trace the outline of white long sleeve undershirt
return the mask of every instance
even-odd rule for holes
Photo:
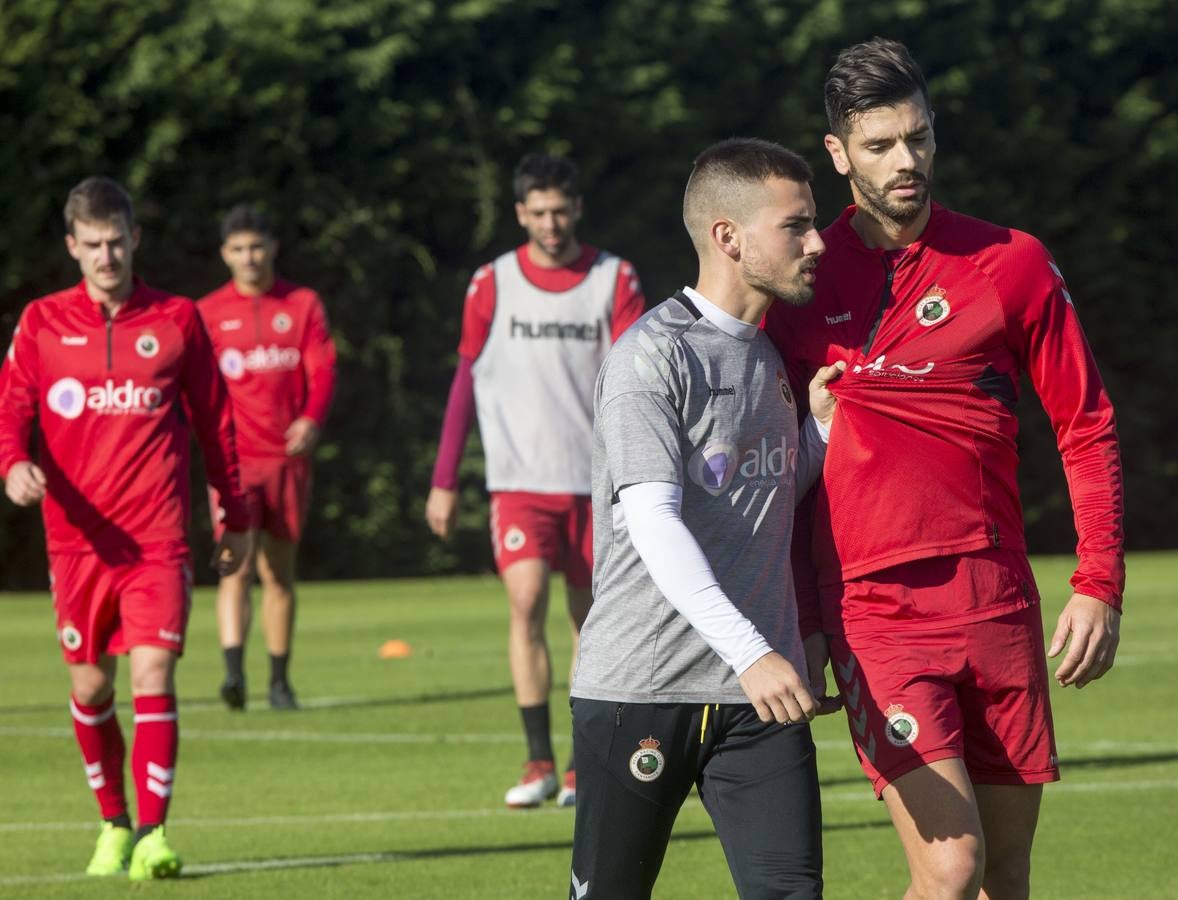
[[[682,519],[683,486],[667,482],[646,482],[623,487],[618,494],[631,541],[661,593],[738,676],[773,648],[724,593],[703,550]],[[687,293],[705,318],[730,336],[751,341],[757,328],[728,314],[693,289],[685,288]],[[802,440],[827,443],[830,430],[810,415],[802,426]]]

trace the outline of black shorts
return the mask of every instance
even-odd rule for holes
[[[694,784],[719,836],[740,898],[820,898],[822,894],[821,814],[815,750],[808,724],[784,725],[760,722],[751,704],[723,704],[706,707],[696,704],[629,704],[573,698],[572,703],[577,784],[571,891],[572,900],[650,898],[678,812]]]

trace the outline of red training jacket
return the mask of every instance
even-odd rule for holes
[[[38,463],[45,473],[48,487],[42,508],[49,552],[98,552],[119,560],[135,559],[143,545],[186,540],[189,511],[189,417],[201,445],[209,481],[224,499],[223,517],[230,530],[246,530],[249,520],[239,484],[231,405],[207,336],[191,300],[152,289],[136,279],[133,294],[113,319],[89,296],[84,284],[35,300],[24,309],[0,376],[0,473],[6,475],[14,463],[30,460],[34,423],[37,429]]]
[[[823,477],[817,487],[811,549],[821,596],[837,598],[840,583],[904,562],[995,547],[1026,549],[1017,481],[1017,401],[1020,373],[1027,373],[1055,430],[1074,509],[1080,563],[1071,581],[1074,589],[1120,608],[1124,582],[1122,474],[1113,411],[1060,271],[1044,247],[1030,235],[961,215],[934,204],[928,226],[892,267],[884,250],[867,248],[850,224],[854,205],[822,233],[827,249],[818,266],[815,302],[800,308],[774,303],[763,325],[803,385],[817,368],[844,359],[849,367],[833,388],[838,400]],[[831,606],[822,609],[825,630],[838,630],[854,612]]]
[[[277,279],[268,292],[257,296],[243,296],[230,282],[201,299],[198,303],[232,399],[238,437],[238,453],[244,458],[286,457],[284,432],[296,418],[310,417],[322,428],[327,418],[335,388],[336,354],[323,304],[314,290]]]

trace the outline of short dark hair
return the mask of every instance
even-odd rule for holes
[[[270,217],[255,205],[243,203],[235,206],[223,217],[221,224],[221,237],[223,242],[235,233],[246,232],[253,232],[268,237],[273,237],[272,225]]]
[[[69,193],[63,211],[66,233],[73,234],[75,222],[108,222],[122,215],[129,229],[135,225],[133,203],[127,191],[112,179],[102,176],[91,176],[78,183]]]
[[[758,188],[771,178],[781,178],[801,183],[810,183],[814,174],[806,160],[796,153],[774,142],[755,138],[730,138],[711,145],[697,156],[685,190],[683,202],[683,220],[694,245],[701,253],[706,233],[716,215],[725,214],[737,216],[756,195],[750,194],[750,189]]]
[[[775,177],[806,183],[813,180],[813,172],[806,160],[798,154],[774,142],[757,138],[729,138],[711,145],[697,156],[693,165],[692,179],[713,172],[718,172],[727,177],[749,182],[762,182]]]
[[[895,105],[919,92],[931,113],[927,84],[920,69],[902,42],[876,37],[869,41],[841,50],[827,75],[824,87],[825,108],[831,132],[841,140],[845,139],[854,120],[871,109]]]
[[[578,169],[573,162],[563,157],[540,153],[533,153],[524,156],[516,166],[513,176],[513,190],[515,198],[518,202],[524,202],[531,191],[555,189],[560,191],[570,198],[580,197],[578,185]]]

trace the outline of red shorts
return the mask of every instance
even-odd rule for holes
[[[183,543],[146,549],[136,562],[108,564],[92,553],[50,554],[50,583],[53,597],[59,643],[66,663],[98,663],[100,656],[125,654],[131,647],[144,645],[159,646],[182,654],[191,601],[192,569],[188,548]]]
[[[1034,605],[991,619],[934,630],[910,629],[871,634],[831,636],[831,660],[861,764],[879,796],[889,783],[923,765],[945,758],[962,758],[972,782],[979,784],[1034,784],[1056,781],[1059,777],[1049,698],[1048,676],[1039,606]]]
[[[491,494],[490,525],[493,549],[499,573],[515,562],[526,559],[544,559],[553,570],[563,571],[568,586],[580,588],[590,587],[592,579],[592,518],[590,498],[584,495],[528,493],[524,492],[495,492]]]
[[[310,458],[302,456],[273,459],[241,459],[241,479],[250,515],[250,529],[264,531],[276,538],[294,543],[300,540],[309,505],[312,478]],[[213,537],[219,540],[224,531],[223,525],[217,521],[216,511],[219,507],[218,493],[210,487],[209,492],[210,508],[213,512]]]

